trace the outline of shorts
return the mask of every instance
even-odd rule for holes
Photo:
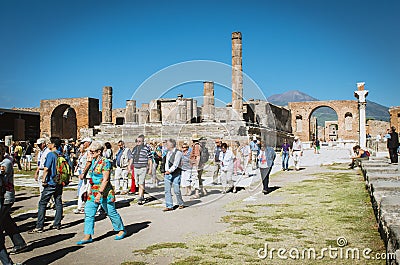
[[[118,166],[115,170],[115,178],[116,180],[120,179],[127,180],[128,178],[129,171],[127,169],[119,168]]]
[[[26,155],[26,162],[30,163],[31,161],[32,163],[32,155]]]
[[[189,187],[191,186],[192,178],[192,170],[182,170],[181,177],[181,187]]]
[[[142,167],[144,168],[134,168],[135,182],[138,185],[144,185],[145,183],[145,179],[147,171],[147,167]]]

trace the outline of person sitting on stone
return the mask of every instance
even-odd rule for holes
[[[365,160],[369,160],[369,152],[364,150],[358,145],[357,145],[353,147],[353,151],[355,155],[352,158],[351,157],[352,161],[350,165],[350,169],[354,169],[355,167],[359,167],[361,163],[361,161]]]

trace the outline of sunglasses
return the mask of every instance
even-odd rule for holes
[[[91,150],[90,153],[93,154],[99,151],[101,150],[97,150],[95,151]]]

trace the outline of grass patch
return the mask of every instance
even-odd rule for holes
[[[336,239],[340,236],[344,236],[351,245],[360,249],[367,248],[373,249],[374,253],[385,252],[385,247],[377,231],[377,227],[368,193],[365,189],[365,183],[362,177],[355,171],[330,170],[325,166],[313,167],[311,173],[307,168],[304,172],[306,181],[291,181],[285,184],[279,191],[269,194],[266,199],[258,198],[253,204],[239,200],[234,201],[226,206],[230,213],[226,216],[222,217],[220,221],[232,225],[227,229],[215,234],[198,237],[188,243],[186,253],[202,259],[194,261],[181,258],[172,264],[264,264],[265,261],[257,259],[257,250],[264,247],[267,242],[269,248],[287,248],[298,247],[322,249],[330,246],[337,247]],[[154,252],[153,255],[182,256],[182,249],[160,252]],[[274,259],[271,264],[281,265],[295,264],[286,260]],[[317,264],[342,264],[340,260],[323,260]],[[369,260],[367,264],[385,264],[378,260]],[[148,263],[154,263],[154,256],[144,257]],[[315,264],[315,261],[298,261],[299,264]],[[287,178],[288,175],[279,173],[275,178]],[[342,165],[333,165],[329,167],[342,167]],[[355,264],[364,264],[357,261]],[[152,253],[152,249],[146,252]],[[229,242],[227,244],[218,242]]]
[[[235,231],[234,234],[241,235],[247,235],[254,234],[254,232],[250,230],[246,229],[241,229],[243,230]]]
[[[222,253],[218,253],[218,254],[211,256],[215,258],[226,259],[233,259],[233,256],[228,254]]]
[[[216,244],[212,244],[210,247],[212,248],[219,249],[225,248],[229,245],[225,243],[214,243]]]
[[[229,223],[233,225],[242,225],[247,223],[251,223],[255,222],[258,218],[258,217],[249,216],[241,215],[229,215],[227,216],[223,216],[221,219],[221,221],[225,223]]]
[[[207,248],[203,247],[198,247],[193,250],[201,253],[201,254],[205,254],[209,252],[209,250]]]
[[[251,244],[247,244],[248,247],[253,249],[257,250],[265,246],[262,244],[253,243]]]
[[[162,249],[182,248],[186,249],[187,247],[186,243],[178,243],[172,242],[174,243],[168,242],[166,243],[162,243],[149,246],[148,247],[144,249],[134,250],[133,253],[144,254],[150,254],[154,251]]]
[[[141,261],[124,261],[126,262],[122,262],[121,265],[145,265],[148,263]]]
[[[176,261],[171,263],[171,265],[188,265],[197,264],[200,260],[201,262],[202,258],[198,256],[191,256],[187,257],[181,260]]]

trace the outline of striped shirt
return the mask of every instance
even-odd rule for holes
[[[132,151],[133,160],[133,164],[135,168],[143,168],[147,167],[149,158],[150,159],[153,159],[153,154],[152,156],[151,148],[147,145],[138,145],[140,146],[135,146]]]

